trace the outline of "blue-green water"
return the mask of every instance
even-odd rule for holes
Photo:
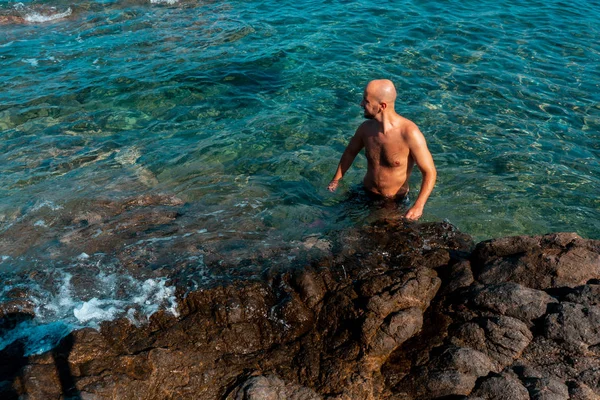
[[[19,236],[15,224],[41,208],[68,211],[73,203],[106,199],[122,199],[157,193],[173,195],[190,205],[188,217],[206,241],[233,241],[250,250],[268,241],[294,242],[369,219],[368,210],[346,200],[348,190],[360,182],[365,170],[365,158],[360,155],[335,195],[325,190],[345,146],[363,117],[359,105],[365,83],[374,78],[392,78],[399,92],[397,111],[418,124],[427,139],[438,170],[438,182],[425,210],[423,221],[447,220],[479,240],[497,236],[574,231],[587,238],[600,238],[600,4],[596,1],[401,1],[397,2],[295,1],[103,1],[74,4],[64,1],[18,3],[1,0],[0,15],[25,17],[25,23],[0,24],[0,221],[3,233]],[[2,269],[7,275],[16,256],[4,245]],[[44,226],[59,237],[67,227],[49,224]],[[413,175],[412,190],[417,192],[421,175]]]

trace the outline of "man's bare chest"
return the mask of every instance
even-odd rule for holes
[[[369,162],[374,164],[375,166],[390,167],[401,167],[406,165],[408,160],[409,152],[407,144],[399,137],[384,137],[384,135],[371,135],[365,139],[365,154]]]

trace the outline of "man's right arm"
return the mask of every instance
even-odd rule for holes
[[[414,128],[409,130],[406,135],[406,139],[409,149],[411,155],[415,161],[422,174],[422,182],[418,197],[413,205],[407,212],[405,217],[412,220],[418,220],[422,215],[424,207],[432,191],[436,181],[437,173],[432,156],[429,150],[424,136],[415,124]]]
[[[328,186],[328,190],[332,192],[336,190],[338,186],[339,182],[352,164],[355,158],[364,146],[362,135],[362,124],[357,130],[355,134],[350,141],[345,150],[339,162],[338,167],[334,176]]]

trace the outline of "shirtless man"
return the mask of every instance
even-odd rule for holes
[[[437,174],[431,154],[428,149],[425,139],[416,124],[396,113],[394,107],[397,92],[391,80],[375,80],[370,82],[365,89],[361,106],[364,110],[364,115],[368,120],[361,124],[343,153],[336,172],[328,187],[331,192],[336,190],[340,181],[360,151],[364,146],[368,167],[363,182],[365,189],[377,195],[387,198],[401,198],[407,195],[409,188],[409,179],[415,162],[422,174],[422,183],[420,192],[414,204],[405,215],[406,219],[417,220],[422,216],[424,206],[435,184]]]

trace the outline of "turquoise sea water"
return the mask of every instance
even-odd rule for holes
[[[587,238],[600,238],[600,5],[597,1],[400,1],[396,2],[332,1],[105,1],[72,3],[65,1],[0,1],[0,16],[23,18],[24,22],[0,24],[0,231],[14,238],[21,234],[16,224],[42,208],[47,214],[33,220],[49,237],[62,235],[68,227],[43,222],[58,210],[66,214],[77,203],[124,199],[156,193],[176,196],[188,205],[186,217],[203,239],[253,250],[267,242],[291,243],[363,222],[371,217],[368,209],[346,199],[350,190],[360,182],[366,168],[361,154],[335,195],[325,191],[346,144],[363,117],[359,105],[365,83],[374,78],[392,78],[398,89],[397,111],[418,124],[426,137],[438,170],[438,182],[425,210],[423,221],[446,220],[480,240],[498,236],[573,231]],[[0,272],[9,277],[17,257],[4,245]],[[19,254],[31,264],[28,270],[49,268],[43,254]],[[152,296],[164,297],[165,281],[154,275]],[[52,316],[68,320],[78,300],[68,296],[71,309]],[[46,256],[54,263],[71,265],[56,252]],[[417,192],[421,175],[414,173],[411,191]],[[52,296],[62,297],[58,283]],[[118,273],[117,264],[105,276]]]

